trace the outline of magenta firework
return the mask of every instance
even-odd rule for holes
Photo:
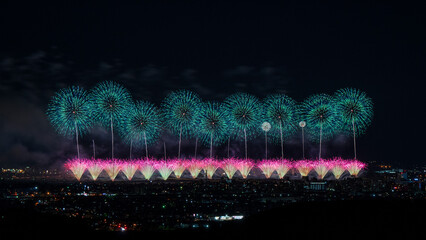
[[[230,179],[239,177],[244,179],[249,178],[272,178],[275,172],[279,180],[286,176],[297,178],[297,176],[307,177],[309,175],[321,180],[328,174],[336,179],[341,179],[345,172],[348,172],[347,176],[357,177],[362,170],[366,168],[366,164],[356,160],[346,160],[339,158],[315,160],[264,160],[256,162],[255,160],[230,158],[231,159],[218,160],[210,158],[202,160],[196,159],[176,159],[168,160],[146,159],[130,160],[109,159],[105,160],[95,159],[76,159],[68,160],[65,167],[72,172],[75,178],[80,181],[86,170],[94,181],[97,181],[102,172],[106,173],[110,180],[114,181],[121,172],[123,176],[122,179],[132,180],[138,171],[139,171],[146,181],[155,178],[166,180],[171,178],[182,179],[186,170],[189,174],[188,179],[204,178],[213,179],[215,174],[218,178],[225,176]],[[254,169],[258,169],[262,174],[256,174]],[[223,174],[219,174],[219,168]]]

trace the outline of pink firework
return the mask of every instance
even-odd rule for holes
[[[163,180],[167,180],[173,171],[174,166],[174,163],[162,160],[160,161],[156,161],[154,164],[154,168],[159,171],[160,174]]]
[[[317,174],[317,179],[321,179],[322,180],[328,172],[333,166],[333,164],[331,161],[327,161],[327,160],[322,159],[317,161],[312,161],[313,168],[314,170]]]
[[[346,170],[345,161],[340,158],[336,158],[331,161],[332,166],[331,169],[331,170],[333,174],[334,175],[336,180],[340,179],[341,176],[345,171]]]
[[[229,179],[232,179],[235,173],[238,169],[236,168],[237,160],[233,158],[228,158],[230,159],[224,159],[222,163],[222,168],[226,174]]]
[[[257,164],[257,167],[262,170],[262,171],[266,178],[270,178],[273,173],[277,169],[279,164],[278,161],[274,160],[262,160],[261,162]]]
[[[155,171],[154,163],[155,163],[154,161],[147,159],[143,160],[137,160],[136,162],[138,166],[139,169],[144,176],[146,180],[149,180],[152,176]]]
[[[247,178],[247,177],[249,174],[254,165],[254,162],[251,160],[238,160],[235,162],[235,166],[237,169],[241,174],[243,178]]]
[[[204,170],[205,168],[206,174],[208,179],[212,179],[213,176],[217,169],[221,167],[222,165],[222,163],[218,161],[213,159],[214,158],[210,158],[206,160]]]
[[[168,160],[168,162],[172,163],[173,171],[176,177],[176,178],[180,178],[183,173],[186,169],[186,166],[183,161],[185,160],[176,159],[172,159],[174,160]]]
[[[366,167],[366,164],[357,160],[349,160],[345,162],[345,167],[349,172],[352,176],[357,177],[360,171]]]
[[[277,161],[277,164],[276,171],[280,179],[284,178],[284,177],[288,172],[289,170],[293,168],[293,163],[291,161],[284,159],[285,160],[281,160]]]
[[[298,170],[302,177],[306,177],[310,172],[313,168],[313,166],[312,161],[304,160],[300,160],[295,162],[294,163],[294,167]]]
[[[138,169],[139,166],[136,161],[124,161],[120,162],[120,168],[123,173],[127,178],[128,180],[132,180],[132,179],[134,175]]]
[[[103,166],[102,161],[98,160],[88,160],[87,163],[87,168],[92,177],[95,182],[103,170]]]
[[[73,171],[72,172],[78,181],[80,181],[82,175],[87,167],[87,163],[86,161],[77,159],[72,159],[74,160],[68,160],[66,164],[65,163],[65,167],[71,171]]]
[[[120,172],[121,168],[121,161],[116,159],[111,159],[113,160],[109,160],[104,163],[104,169],[107,173],[111,180],[114,181],[119,172]]]
[[[193,160],[189,160],[185,161],[186,169],[188,169],[188,170],[193,178],[196,179],[199,174],[203,168],[204,168],[205,164],[203,160],[191,159]]]

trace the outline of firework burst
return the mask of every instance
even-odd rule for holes
[[[357,177],[360,171],[366,167],[366,164],[357,160],[353,161],[346,161],[345,166],[345,167],[349,172],[352,176]]]
[[[207,102],[202,105],[201,111],[198,119],[198,123],[200,140],[206,145],[210,146],[210,158],[212,158],[212,153],[213,145],[216,146],[221,144],[227,140],[228,124],[228,117],[224,108],[222,104],[215,102]]]
[[[132,180],[133,177],[137,170],[138,170],[139,166],[136,161],[124,161],[120,162],[120,168],[123,173],[127,178],[128,180]]]
[[[77,148],[77,156],[80,160],[78,137],[87,132],[92,123],[92,105],[88,94],[83,88],[72,86],[72,87],[63,89],[56,93],[53,97],[48,106],[47,115],[51,123],[58,133],[68,137],[75,136]]]
[[[230,158],[223,160],[222,165],[222,169],[226,174],[229,179],[232,179],[234,175],[238,169],[237,170],[236,165],[238,161],[238,160],[233,158]]]
[[[121,165],[121,161],[116,159],[111,159],[113,160],[109,160],[104,163],[104,169],[107,173],[111,180],[114,181],[121,169],[122,163]]]
[[[167,161],[171,163],[172,163],[173,169],[174,175],[175,173],[176,178],[181,178],[182,175],[185,170],[187,165],[184,162],[187,160],[174,159],[172,160]]]
[[[357,158],[356,153],[356,136],[363,134],[368,126],[370,125],[373,114],[373,103],[371,99],[365,93],[353,88],[345,88],[337,91],[334,96],[336,111],[340,121],[341,121],[341,126],[344,133],[349,135],[353,134],[354,142],[354,151],[355,159]]]
[[[261,116],[262,111],[261,105],[258,99],[250,94],[244,93],[238,93],[232,95],[225,99],[224,104],[226,113],[229,117],[230,130],[232,134],[235,139],[244,139],[245,147],[245,157],[247,160],[247,139],[253,138],[260,133],[259,127],[262,121]]]
[[[265,121],[270,122],[272,127],[270,132],[271,140],[274,142],[279,142],[281,145],[281,158],[284,159],[284,139],[291,137],[297,132],[298,114],[296,102],[291,98],[284,94],[275,94],[267,97],[264,101],[264,114],[263,114]]]
[[[204,166],[205,164],[204,168],[206,172],[206,175],[208,179],[212,179],[213,175],[215,174],[216,170],[222,166],[222,163],[219,161],[215,160],[211,158],[210,158],[206,160]]]
[[[285,159],[277,161],[277,164],[276,171],[280,179],[284,178],[286,174],[287,174],[289,170],[293,168],[293,165],[291,161]]]
[[[270,178],[275,170],[276,170],[278,166],[278,162],[274,160],[264,160],[257,164],[257,167],[262,171],[266,178]]]
[[[197,128],[195,127],[199,116],[201,100],[196,94],[190,91],[185,90],[181,90],[170,93],[163,101],[162,106],[163,120],[164,118],[165,122],[166,127],[173,133],[179,135],[179,145],[178,158],[180,158],[181,140],[182,136],[185,137],[191,137],[195,135]]]
[[[95,119],[103,125],[106,126],[110,125],[111,129],[112,159],[114,158],[114,124],[122,128],[123,121],[126,117],[129,107],[132,101],[130,93],[126,89],[120,85],[114,82],[110,81],[106,81],[98,84],[92,89],[91,94],[91,101],[93,105],[93,114]]]
[[[127,114],[122,126],[124,138],[127,142],[132,142],[138,145],[143,145],[145,148],[146,158],[148,158],[148,145],[156,143],[160,136],[162,127],[161,123],[162,121],[159,110],[152,104],[148,102],[144,101],[137,101],[133,106],[132,104],[130,108],[127,112]]]
[[[300,110],[301,116],[306,122],[306,128],[308,133],[312,140],[320,143],[319,154],[319,159],[321,159],[321,145],[323,140],[331,138],[334,134],[336,129],[338,128],[338,124],[333,98],[328,95],[324,94],[319,94],[310,97],[306,100],[303,103]]]
[[[234,164],[237,169],[240,173],[244,179],[247,178],[250,173],[251,169],[254,167],[254,162],[250,160],[236,160]]]
[[[95,182],[103,170],[104,168],[104,164],[99,160],[94,160],[92,161],[87,161],[87,168],[92,177]]]
[[[306,177],[310,172],[313,168],[314,166],[312,162],[311,161],[303,160],[299,160],[301,161],[297,161],[294,163],[294,167],[298,170],[302,177]]]
[[[140,171],[144,176],[146,180],[150,180],[155,171],[155,166],[154,168],[155,161],[154,161],[147,159],[145,160],[138,160],[137,162],[138,168]]]
[[[332,166],[331,170],[333,174],[334,175],[336,180],[340,179],[341,175],[345,172],[346,168],[346,162],[343,160],[339,158],[336,158],[332,160]]]
[[[79,159],[72,159],[74,160],[69,160],[65,165],[66,169],[70,170],[74,175],[79,182],[81,178],[87,167],[87,163],[86,161],[82,161]]]
[[[314,171],[317,173],[317,179],[318,179],[322,180],[329,171],[333,166],[332,162],[321,159],[322,160],[312,162]]]
[[[154,168],[159,171],[160,174],[163,180],[167,180],[173,171],[174,165],[172,162],[169,162],[162,160],[154,163]]]
[[[202,169],[205,167],[205,162],[201,160],[193,159],[183,162],[193,178],[197,178]]]

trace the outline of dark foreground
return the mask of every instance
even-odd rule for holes
[[[357,239],[361,238],[392,239],[405,239],[409,237],[425,237],[424,233],[426,210],[426,201],[422,200],[411,201],[385,200],[371,200],[367,201],[348,201],[313,203],[297,203],[250,216],[240,222],[228,222],[209,230],[177,230],[173,231],[141,232],[132,231],[120,232],[93,231],[80,221],[55,215],[38,213],[31,209],[3,209],[1,213],[2,219],[0,229],[2,236],[9,235],[21,238],[25,236],[31,239],[47,239],[70,237],[77,239],[83,239],[94,238],[98,239],[121,238],[136,238],[141,239],[149,237],[153,239],[185,237],[184,238],[212,239],[231,238],[239,239],[253,237],[261,239],[287,239],[291,238],[306,239]]]

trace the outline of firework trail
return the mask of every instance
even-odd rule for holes
[[[245,151],[245,159],[247,159],[247,138],[253,138],[260,132],[258,127],[261,123],[262,113],[261,109],[262,109],[261,105],[258,99],[250,94],[242,93],[238,93],[232,95],[225,99],[224,104],[226,113],[229,118],[230,131],[236,139],[241,139],[241,136],[244,135]]]
[[[128,110],[132,101],[130,93],[126,89],[117,83],[110,81],[100,83],[93,88],[90,95],[93,107],[92,111],[95,119],[99,122],[105,126],[110,125],[111,131],[111,139],[112,159],[114,159],[114,123],[120,127],[122,127],[122,124],[128,113]]]
[[[75,136],[77,149],[77,158],[80,159],[80,154],[78,141],[79,139],[79,135],[82,135],[88,131],[92,124],[92,114],[91,116],[92,107],[90,99],[87,92],[83,89],[79,87],[72,86],[72,87],[63,89],[56,93],[53,97],[48,106],[47,115],[51,123],[58,133],[67,137]]]
[[[166,127],[173,133],[179,135],[179,143],[178,158],[180,158],[181,148],[181,142],[182,136],[186,137],[190,137],[195,135],[197,118],[199,117],[201,100],[195,93],[185,90],[181,90],[170,93],[163,101],[162,106],[163,120],[164,118],[165,122]]]
[[[305,146],[304,141],[305,143],[304,138],[304,129],[306,125],[306,122],[304,121],[300,121],[299,124],[300,128],[301,126],[302,132],[302,159],[305,159]]]
[[[148,102],[144,101],[138,101],[134,104],[130,105],[130,106],[123,124],[123,132],[125,140],[131,143],[135,142],[135,144],[144,146],[146,155],[146,158],[148,158],[148,146],[157,142],[160,136],[162,127],[162,121],[159,110],[152,104]]]
[[[81,177],[85,171],[87,167],[87,162],[85,161],[80,161],[80,159],[72,159],[74,160],[69,160],[65,165],[66,169],[71,170],[77,180],[80,181]]]
[[[322,143],[323,139],[329,139],[334,135],[335,131],[338,127],[338,123],[333,98],[328,95],[324,94],[319,94],[310,97],[304,101],[301,107],[300,112],[301,117],[306,120],[307,125],[306,126],[312,140],[319,142],[319,160],[321,157]],[[319,139],[316,137],[319,136]]]
[[[264,110],[263,117],[265,121],[270,122],[272,127],[270,135],[273,142],[280,142],[281,146],[281,158],[284,159],[284,138],[288,138],[292,136],[296,133],[297,129],[297,124],[298,114],[296,102],[291,98],[284,94],[275,94],[267,97],[263,100]]]
[[[373,114],[373,103],[371,99],[365,93],[353,88],[345,88],[337,91],[334,96],[334,99],[337,113],[341,122],[341,126],[344,133],[349,134],[353,134],[354,150],[354,158],[357,159],[356,150],[356,136],[363,134],[367,127],[370,125]]]
[[[265,159],[269,158],[268,157],[268,152],[267,147],[268,145],[267,132],[270,131],[271,127],[271,124],[268,122],[263,122],[261,126],[261,128],[265,133]]]

